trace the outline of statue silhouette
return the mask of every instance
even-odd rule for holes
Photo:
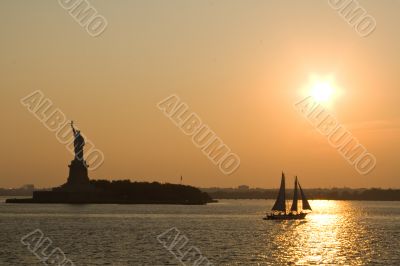
[[[84,156],[83,147],[84,149],[85,142],[84,138],[81,134],[80,131],[75,129],[73,125],[73,121],[71,121],[71,127],[73,131],[74,137],[74,144],[75,158],[79,160],[83,160]]]
[[[69,166],[69,174],[68,179],[66,184],[61,187],[62,190],[75,191],[83,191],[88,189],[89,180],[88,173],[87,165],[84,159],[84,152],[85,140],[80,131],[75,129],[72,120],[71,123],[71,127],[73,132],[74,138],[74,149],[75,155],[74,159]]]

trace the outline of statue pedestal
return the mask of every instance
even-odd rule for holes
[[[74,159],[69,166],[69,176],[67,182],[67,184],[76,185],[82,185],[89,184],[89,180],[87,167],[86,162],[82,160]]]
[[[67,182],[58,189],[62,191],[76,192],[89,191],[91,190],[90,181],[88,175],[88,171],[87,166],[85,161],[81,160],[79,160],[75,158],[71,163],[69,166],[69,174]]]

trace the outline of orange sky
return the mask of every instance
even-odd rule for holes
[[[400,74],[399,1],[362,1],[362,6],[376,19],[377,28],[370,36],[362,38],[326,1],[302,1],[226,0],[212,1],[154,0],[148,1],[98,0],[90,2],[108,20],[108,27],[100,37],[93,38],[54,0],[31,1],[3,0],[0,4],[1,99],[0,112],[2,148],[0,155],[0,187],[11,187],[32,183],[39,187],[60,185],[66,180],[72,156],[40,122],[20,104],[20,99],[36,90],[40,90],[78,126],[105,155],[105,162],[99,169],[90,172],[90,178],[123,179],[146,181],[179,182],[179,176],[184,175],[184,183],[203,187],[218,186],[228,187],[246,184],[255,187],[278,187],[281,169],[291,175],[298,174],[303,187],[400,187],[400,171],[398,167],[400,143]],[[377,159],[376,169],[367,176],[360,175],[292,105],[303,97],[302,89],[306,88],[311,74],[322,76],[332,75],[343,93],[331,103],[330,110]],[[240,169],[227,177],[156,107],[157,102],[175,93],[241,158]]]

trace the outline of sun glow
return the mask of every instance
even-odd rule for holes
[[[335,83],[334,76],[330,75],[325,77],[321,77],[316,75],[311,75],[309,83],[304,90],[307,95],[313,97],[315,101],[326,106],[332,105],[336,97],[340,94],[340,90]]]

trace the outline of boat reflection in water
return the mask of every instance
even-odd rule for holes
[[[285,176],[283,172],[282,173],[281,184],[278,196],[274,205],[270,213],[266,215],[267,216],[262,219],[267,220],[293,220],[304,219],[308,213],[312,211],[311,207],[304,193],[296,175],[295,179],[294,192],[292,205],[290,211],[287,211],[286,206],[286,199]],[[300,192],[302,203],[302,208],[300,209],[298,205],[299,196],[298,189]]]

